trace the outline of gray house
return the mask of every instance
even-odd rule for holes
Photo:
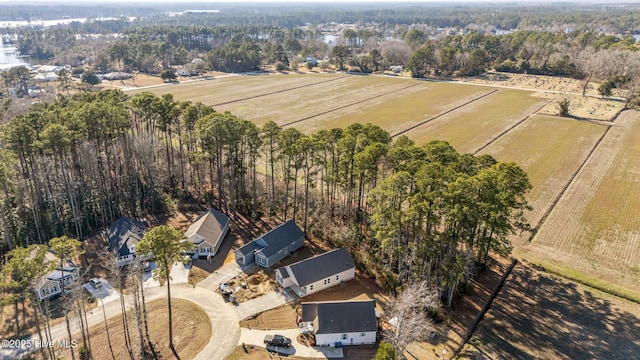
[[[355,266],[353,260],[348,252],[345,248],[340,248],[295,263],[281,268],[277,269],[275,273],[277,282],[284,288],[290,288],[295,291],[298,296],[303,297],[353,279],[355,276]]]
[[[376,343],[376,338],[378,325],[375,301],[371,300],[357,301],[323,302],[302,303],[302,320],[299,324],[299,330],[303,333],[310,333],[314,334],[316,346],[335,346],[372,344]]]
[[[247,265],[254,262],[263,267],[268,268],[275,264],[290,253],[301,247],[304,243],[304,232],[297,226],[293,220],[289,220],[241,247],[235,251],[235,258],[238,263],[242,265]]]
[[[131,263],[135,257],[135,248],[139,240],[141,240],[144,235],[146,227],[145,223],[143,222],[133,220],[127,217],[121,217],[111,225],[111,227],[105,232],[109,242],[109,248],[111,252],[116,254],[117,258],[117,265],[122,267]]]

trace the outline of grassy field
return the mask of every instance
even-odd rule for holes
[[[539,258],[552,260],[566,265],[592,276],[596,276],[607,282],[611,282],[638,290],[640,286],[640,217],[637,212],[640,207],[640,183],[638,176],[640,169],[640,113],[633,111],[629,111],[622,114],[611,128],[582,170],[560,200],[533,240],[533,244],[526,249]]]
[[[636,359],[640,353],[640,311],[636,305],[625,301],[558,278],[535,270],[519,263],[514,269],[501,292],[486,315],[475,335],[463,350],[461,359]]]
[[[513,90],[499,90],[487,96],[414,129],[404,134],[421,144],[437,139],[447,141],[461,152],[473,152],[488,143],[498,134],[506,130],[518,121],[531,114],[537,108],[544,104],[546,100],[531,96],[528,92]]]
[[[480,152],[490,154],[500,161],[513,161],[520,165],[527,173],[533,186],[528,198],[533,210],[528,213],[527,217],[531,225],[535,227],[585,159],[598,140],[604,133],[606,126],[595,123],[556,117],[542,116],[533,116],[528,119]],[[520,244],[528,240],[529,234],[525,233]]]

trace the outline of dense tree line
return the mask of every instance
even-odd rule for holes
[[[164,211],[174,202],[205,202],[231,214],[239,212],[256,217],[262,214],[283,219],[294,218],[307,230],[332,238],[326,223],[338,223],[341,234],[335,241],[352,249],[369,270],[390,287],[420,279],[427,279],[439,285],[450,301],[460,283],[466,282],[477,264],[486,264],[489,253],[508,254],[511,249],[506,237],[513,231],[526,229],[521,213],[527,206],[523,197],[530,186],[525,173],[514,164],[497,162],[488,156],[461,155],[443,141],[415,147],[405,136],[393,142],[389,134],[377,126],[356,124],[306,135],[296,128],[282,128],[270,120],[261,127],[228,113],[219,113],[204,105],[174,100],[170,94],[159,97],[145,92],[129,97],[117,89],[58,98],[54,103],[35,103],[26,114],[16,116],[2,128],[0,212],[4,249],[46,243],[50,238],[66,235],[81,239],[106,226],[123,214],[136,217]]]

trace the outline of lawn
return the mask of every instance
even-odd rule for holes
[[[207,315],[200,307],[189,301],[180,299],[172,299],[174,345],[181,359],[192,359],[205,347],[211,336],[211,324]],[[175,358],[168,346],[167,313],[167,300],[156,300],[147,304],[149,331],[150,338],[155,345],[156,350],[163,359],[170,359]],[[119,315],[108,319],[109,331],[115,359],[129,358],[124,342],[124,333],[122,329],[122,316]],[[104,323],[90,327],[92,351],[96,359],[103,359],[112,358],[104,326]],[[134,314],[128,315],[130,332],[134,346],[139,343]],[[75,334],[71,337],[78,340],[81,345],[81,334]],[[63,352],[63,359],[71,358],[70,353]]]
[[[568,265],[587,274],[598,277],[605,281],[640,290],[640,217],[637,212],[640,207],[640,183],[638,176],[640,172],[640,113],[633,111],[629,111],[622,114],[615,122],[598,147],[562,197],[533,240],[533,244],[527,249],[540,258],[545,258]]]

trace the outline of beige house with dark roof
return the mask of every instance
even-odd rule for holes
[[[194,257],[209,256],[207,255],[215,256],[218,251],[229,228],[230,218],[217,210],[212,208],[205,213],[200,215],[185,233],[187,239],[196,246]]]

